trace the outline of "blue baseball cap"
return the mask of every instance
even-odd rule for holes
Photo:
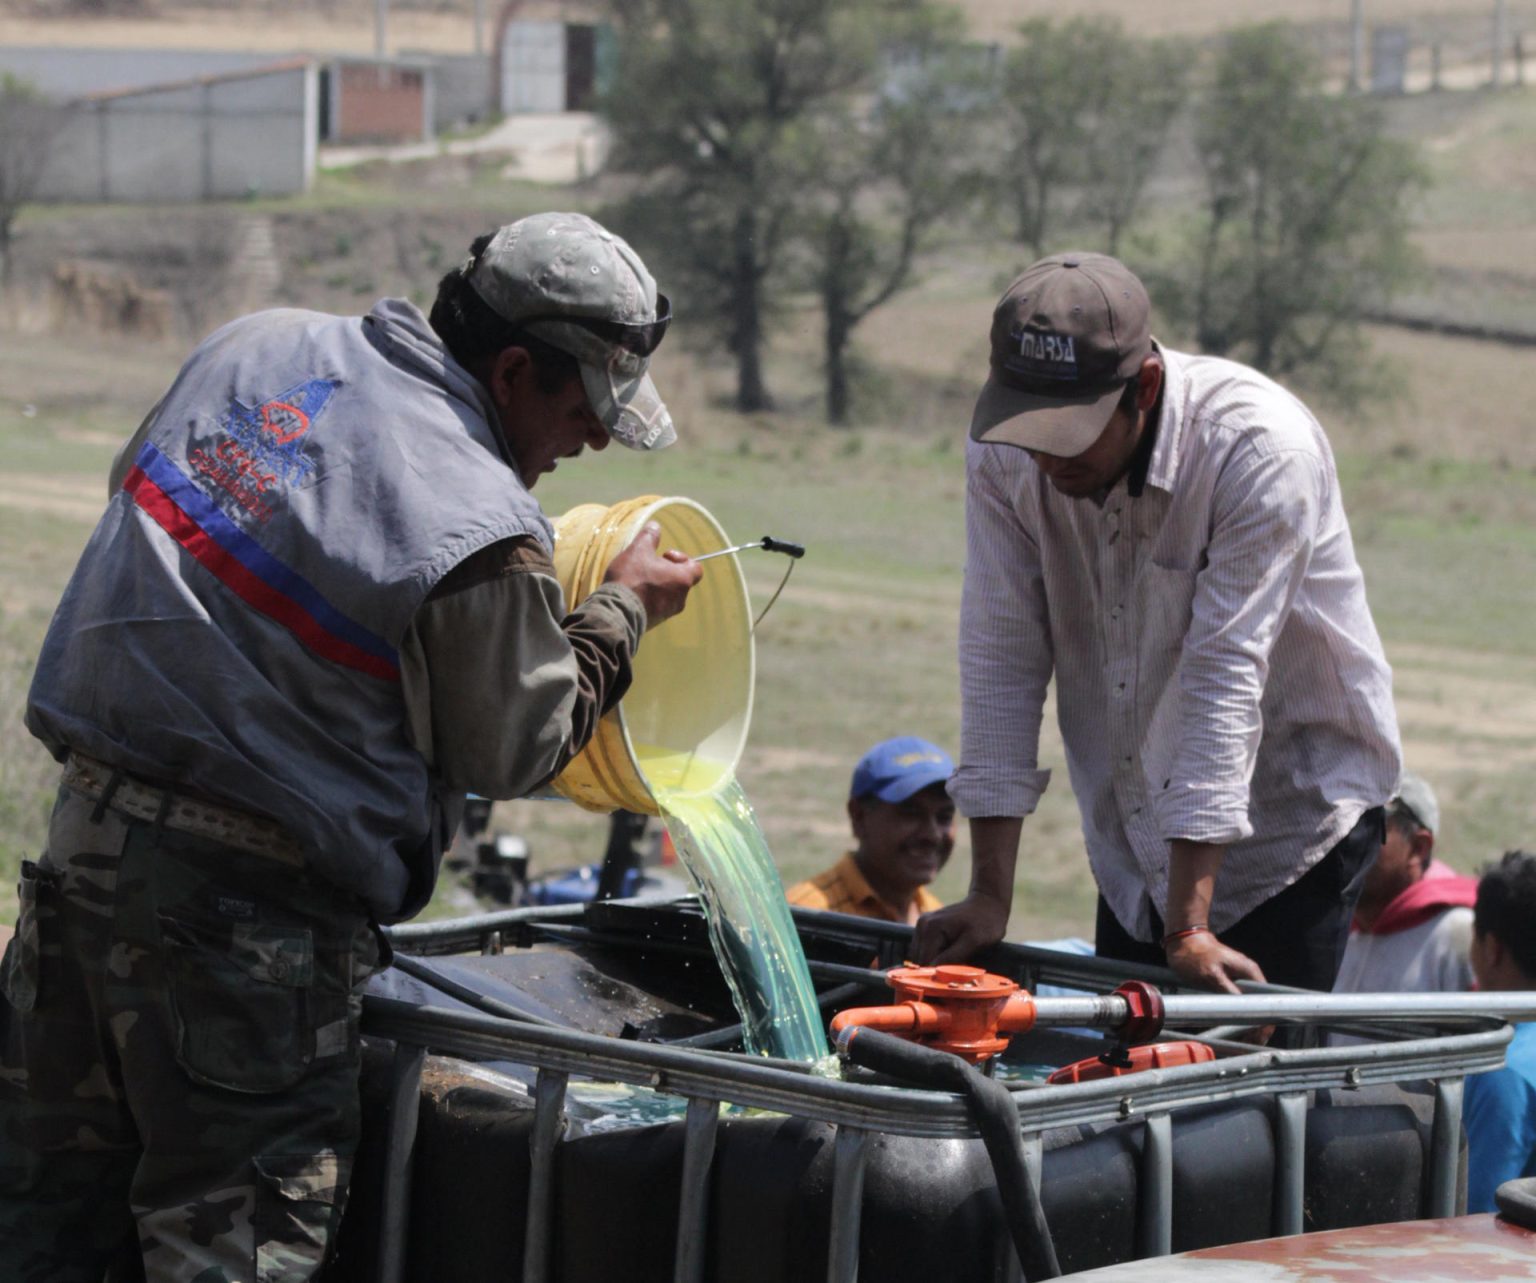
[[[953,761],[944,750],[920,738],[907,736],[890,739],[874,746],[861,759],[854,770],[850,791],[850,799],[873,797],[888,803],[900,803],[930,785],[946,781],[954,771]]]

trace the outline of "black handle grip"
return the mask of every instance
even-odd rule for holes
[[[777,539],[771,536],[764,536],[761,542],[762,548],[767,551],[781,553],[795,559],[801,558],[805,553],[805,547],[800,544],[784,540]]]

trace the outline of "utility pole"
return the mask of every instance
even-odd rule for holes
[[[387,55],[388,0],[375,0],[375,53],[377,58],[384,59]]]
[[[1363,84],[1364,40],[1363,0],[1351,0],[1348,89],[1354,93],[1362,92]]]
[[[474,0],[474,53],[481,56],[484,52],[484,0]]]
[[[1507,42],[1507,20],[1505,0],[1495,0],[1491,73],[1491,86],[1496,89],[1502,86],[1502,65],[1505,46]]]

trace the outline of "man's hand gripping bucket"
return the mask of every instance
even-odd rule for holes
[[[734,557],[721,557],[691,591],[684,612],[647,632],[636,655],[632,685],[617,707],[603,718],[591,742],[552,783],[556,792],[588,810],[659,813],[647,778],[673,792],[708,792],[733,773],[745,743],[752,709],[755,667],[750,601],[741,568]],[[731,543],[722,528],[702,506],[686,498],[643,496],[610,505],[580,504],[556,519],[555,567],[570,610],[601,584],[609,564],[650,520],[661,525],[660,549],[677,548],[693,557],[715,551]]]

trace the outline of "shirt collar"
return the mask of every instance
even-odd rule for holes
[[[838,875],[851,897],[859,901],[874,900],[883,903],[863,874],[852,851],[845,852],[839,864]]]
[[[1182,355],[1154,343],[1154,348],[1163,360],[1164,371],[1156,424],[1152,428],[1152,443],[1148,449],[1146,463],[1138,480],[1135,461],[1128,482],[1139,480],[1138,489],[1129,491],[1134,497],[1148,485],[1169,493],[1174,489],[1179,462],[1186,391]]]
[[[1158,441],[1163,393],[1161,387],[1152,413],[1148,418],[1132,456],[1126,479],[1127,494],[1131,498],[1139,498],[1142,494],[1146,484],[1154,450]]]
[[[892,921],[906,922],[894,906],[880,897],[863,874],[851,850],[845,853],[837,868],[838,874],[850,896],[859,903],[867,903],[881,907]],[[920,887],[915,893],[914,902],[919,915],[940,907],[941,903],[924,887]]]

